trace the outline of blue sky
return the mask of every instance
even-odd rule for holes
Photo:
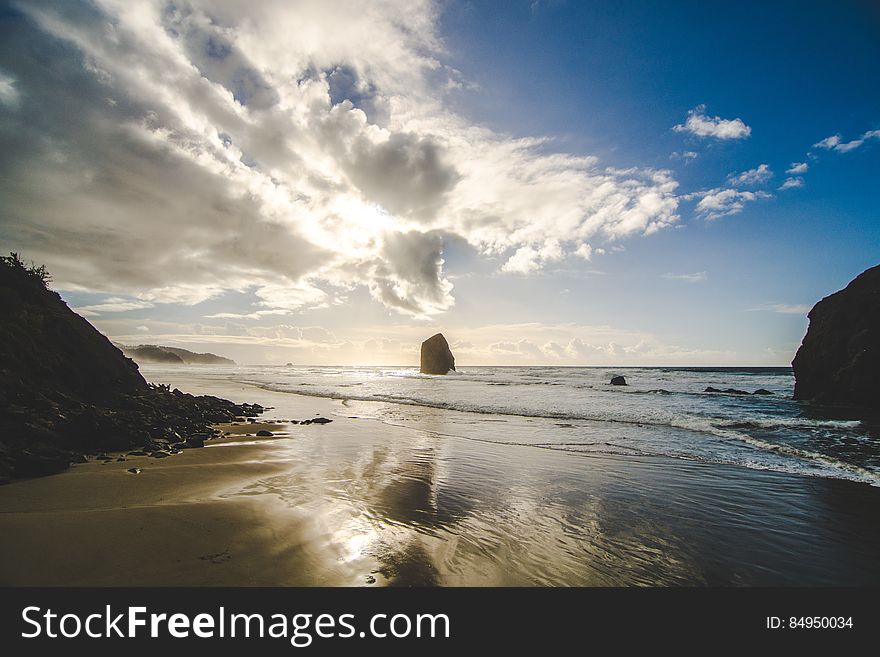
[[[93,4],[9,3],[3,14],[4,45],[0,51],[0,158],[4,244],[48,265],[65,299],[116,340],[205,348],[250,363],[412,363],[421,338],[443,329],[462,364],[788,364],[803,336],[807,308],[880,260],[880,67],[880,10],[866,2],[815,3],[595,2],[391,2],[385,7],[312,2],[292,3],[120,2],[101,0]]]

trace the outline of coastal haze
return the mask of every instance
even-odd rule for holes
[[[846,2],[832,11],[798,3],[741,3],[733,13],[722,5],[544,1],[503,3],[148,0],[0,1],[0,356],[0,585],[81,586],[859,586],[880,584],[880,234],[879,15],[871,3]]]

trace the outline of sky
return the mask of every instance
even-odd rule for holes
[[[689,2],[386,0],[371,1],[104,0],[53,2],[0,2],[0,247],[47,266],[67,303],[118,343],[180,346],[225,355],[245,364],[417,364],[420,341],[442,330],[461,365],[788,365],[803,337],[810,307],[880,260],[880,7],[873,2]]]

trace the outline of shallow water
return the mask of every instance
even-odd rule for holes
[[[269,390],[345,400],[352,412],[418,428],[440,416],[435,409],[459,412],[442,414],[444,431],[469,439],[527,445],[559,451],[662,456],[776,471],[848,479],[880,486],[880,437],[876,428],[863,419],[794,402],[791,398],[794,380],[790,368],[635,368],[489,367],[467,368],[444,377],[423,376],[414,368],[334,367],[233,367],[202,370],[206,376],[251,383]],[[769,390],[773,395],[704,393],[708,386],[721,389]],[[608,386],[611,376],[625,374],[628,386]],[[383,406],[357,404],[361,401],[391,402]],[[163,369],[148,369],[160,376]]]
[[[816,435],[873,442],[872,434],[852,420],[808,419],[785,394],[787,372],[736,373],[664,371],[643,382],[634,370],[624,372],[633,387],[620,391],[602,387],[607,370],[591,379],[569,372],[556,385],[516,380],[537,372],[482,372],[438,379],[382,368],[297,370],[190,368],[184,371],[146,370],[148,377],[187,389],[273,405],[268,417],[293,417],[305,397],[269,389],[313,388],[336,396],[333,424],[296,431],[277,443],[276,455],[289,465],[285,472],[257,480],[228,495],[267,497],[314,520],[342,584],[356,581],[401,585],[851,585],[880,584],[880,493],[875,486],[845,480],[873,477],[871,461],[849,462],[768,449],[712,425],[743,421],[744,409],[751,409],[748,421],[779,417],[773,431],[799,433],[811,452],[820,448]],[[701,395],[696,387],[765,387],[778,393],[771,398]],[[429,393],[444,404],[467,404],[470,411],[415,403]],[[531,415],[487,412],[491,404],[519,410],[528,402]],[[645,392],[662,375],[671,394]],[[642,408],[651,410],[652,423],[637,421]],[[403,397],[407,403],[377,400],[378,395]],[[510,388],[510,394],[480,393],[488,388]],[[347,387],[362,389],[358,396],[337,393]],[[262,388],[232,384],[232,380],[257,382]],[[563,389],[551,394],[524,392],[533,389]],[[708,424],[696,430],[695,417]],[[599,413],[615,418],[588,419]],[[578,399],[585,410],[573,412]]]

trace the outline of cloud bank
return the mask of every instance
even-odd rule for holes
[[[427,317],[453,307],[453,287],[445,273],[443,251],[448,238],[462,239],[482,255],[500,258],[502,271],[528,274],[571,255],[587,253],[597,244],[655,232],[678,221],[676,183],[668,171],[640,168],[620,170],[601,166],[595,158],[553,152],[542,138],[515,138],[474,123],[450,110],[447,94],[463,86],[459,73],[443,62],[448,56],[437,32],[438,8],[432,1],[392,0],[374,3],[267,0],[256,4],[224,0],[51,2],[38,0],[13,4],[0,41],[0,238],[51,267],[59,288],[132,293],[144,303],[196,303],[230,291],[255,292],[261,303],[253,315],[282,314],[338,302],[360,286],[387,308],[414,317]],[[682,129],[703,137],[742,138],[751,130],[740,121],[709,118],[697,107]]]

